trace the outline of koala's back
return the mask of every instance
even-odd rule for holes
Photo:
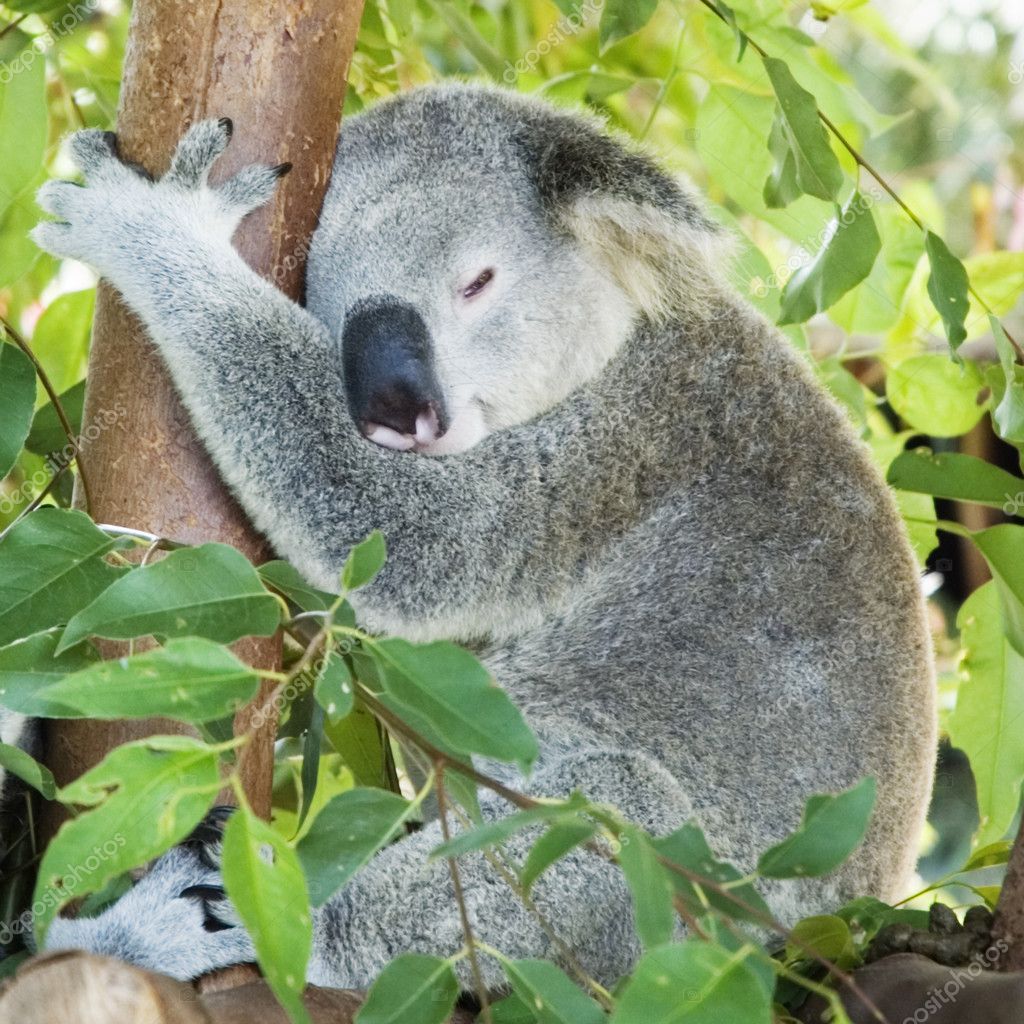
[[[828,880],[788,883],[773,901],[779,916],[795,918],[866,893],[896,899],[912,870],[929,799],[935,751],[934,673],[918,575],[892,496],[841,412],[786,341],[736,298],[723,295],[712,318],[663,327],[659,356],[689,360],[673,409],[652,407],[649,394],[632,396],[633,428],[620,431],[619,467],[644,466],[655,443],[671,464],[672,442],[652,441],[652,417],[680,424],[674,447],[701,470],[667,485],[672,465],[651,486],[665,490],[644,521],[610,541],[555,617],[494,653],[491,664],[537,725],[566,745],[609,741],[649,753],[677,776],[719,853],[750,869],[763,849],[795,828],[807,795],[844,789],[870,774],[878,784],[876,812],[868,839],[847,865]],[[664,360],[645,369],[665,376]]]

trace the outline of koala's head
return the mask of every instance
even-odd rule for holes
[[[529,420],[546,411],[600,371],[635,328],[639,318],[669,318],[707,293],[718,234],[687,192],[648,159],[607,136],[596,122],[515,94],[468,85],[447,85],[408,92],[346,121],[320,225],[312,242],[308,268],[308,306],[332,331],[341,350],[349,411],[364,435],[387,447],[439,455],[465,451],[491,432]]]

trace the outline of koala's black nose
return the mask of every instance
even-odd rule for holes
[[[343,333],[342,348],[344,378],[350,413],[364,436],[386,447],[407,450],[428,445],[439,438],[447,429],[445,405],[434,369],[432,344],[426,325],[418,312],[411,306],[394,299],[382,299],[369,303],[362,303],[348,316]]]

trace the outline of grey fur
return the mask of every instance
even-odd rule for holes
[[[420,640],[435,637],[474,641],[542,738],[542,760],[527,788],[556,796],[578,786],[662,833],[695,814],[720,854],[749,869],[760,851],[795,827],[807,794],[847,787],[866,774],[878,779],[878,805],[868,840],[848,864],[826,879],[774,885],[766,894],[782,920],[825,910],[854,895],[898,896],[911,870],[929,795],[935,740],[932,664],[916,568],[893,502],[869,457],[803,361],[764,320],[725,286],[723,243],[694,198],[646,158],[605,137],[595,123],[516,95],[449,84],[406,94],[347,122],[308,269],[308,311],[295,306],[249,270],[229,245],[232,230],[265,191],[197,188],[220,144],[216,121],[197,126],[180,145],[177,183],[150,183],[121,167],[99,137],[83,132],[73,144],[88,187],[47,184],[39,202],[65,222],[41,224],[34,236],[47,251],[87,261],[119,289],[158,343],[206,446],[256,525],[314,584],[331,588],[349,548],[376,527],[387,536],[390,561],[356,607],[368,627]],[[345,410],[339,348],[346,312],[362,299],[384,293],[415,306],[430,329],[442,382],[471,423],[451,456],[434,458],[379,449],[360,436]],[[310,981],[362,986],[403,949],[450,954],[462,941],[446,870],[424,856],[440,839],[436,822],[384,852],[319,912]],[[124,900],[97,920],[54,925],[49,945],[85,945],[186,977],[248,953],[239,928],[206,934],[194,903],[175,894],[210,877],[208,867],[176,850]],[[637,955],[626,890],[613,867],[581,853],[564,861],[539,884],[536,902],[595,977],[613,983]],[[462,872],[477,932],[513,956],[559,956],[546,934],[479,859],[468,858]],[[482,312],[468,313],[457,300],[460,279],[494,263],[498,278]],[[141,928],[132,901],[148,907]]]

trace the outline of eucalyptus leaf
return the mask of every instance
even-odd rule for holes
[[[1024,654],[1024,527],[1008,524],[1001,524],[972,534],[972,540],[984,556],[992,573],[1002,605],[1005,635],[1020,654]]]
[[[786,878],[820,876],[838,867],[862,842],[867,829],[876,794],[875,779],[868,777],[852,788],[836,795],[824,794],[813,795],[807,800],[800,827],[788,837],[762,854],[756,869],[761,876],[771,878]]]
[[[388,964],[371,987],[366,1001],[356,1015],[356,1024],[440,1024],[447,1020],[461,989],[449,961],[414,953],[407,953],[398,956]]]
[[[673,887],[665,868],[659,862],[657,853],[642,830],[631,827],[622,830],[616,857],[631,891],[637,932],[645,948],[650,949],[667,942],[671,939],[675,922],[675,914],[672,904]]]
[[[641,29],[649,22],[658,6],[658,0],[604,0],[599,28],[600,46],[602,53],[618,42]]]
[[[30,432],[36,393],[36,375],[31,361],[20,349],[11,344],[0,342],[0,479],[5,478],[15,464]]]
[[[886,396],[893,408],[910,427],[934,437],[953,437],[966,433],[983,417],[985,410],[978,398],[984,383],[978,369],[971,363],[957,365],[944,355],[924,354],[905,359],[889,371],[886,380]]]
[[[463,648],[443,641],[417,646],[400,639],[390,638],[375,642],[370,650],[382,671],[386,691],[403,705],[420,713],[454,750],[519,763],[527,771],[538,754],[537,741],[519,711],[476,658]]]
[[[599,1006],[579,989],[558,967],[547,961],[532,959],[503,961],[504,969],[513,991],[531,1011],[538,1024],[601,1024],[606,1018]]]
[[[315,700],[326,713],[330,722],[336,723],[351,713],[354,707],[355,691],[354,681],[345,658],[335,650],[328,650],[325,655],[314,685]]]
[[[52,800],[56,794],[56,783],[50,770],[38,762],[22,749],[0,742],[0,767],[21,779],[40,793],[45,799]]]
[[[31,689],[7,687],[0,688],[0,700],[8,707],[25,714],[51,718],[78,717],[101,719],[143,718],[162,716],[190,723],[208,722],[232,714],[255,696],[260,677],[223,646],[196,637],[169,641],[165,647],[112,660],[93,663],[59,679]],[[73,652],[64,652],[65,659]]]
[[[372,858],[379,850],[402,832],[404,826],[415,812],[415,805],[396,794],[381,789],[355,788],[336,796],[322,808],[297,846],[297,852],[309,885],[310,898],[315,906],[320,906]]]
[[[992,413],[993,422],[1000,437],[1013,444],[1024,444],[1024,367],[1017,363],[1015,352],[1005,331],[998,319],[994,315],[990,315],[990,322],[1005,379],[1004,387],[1000,401]]]
[[[772,1024],[771,996],[747,962],[758,953],[751,944],[731,952],[711,943],[690,940],[682,944],[665,946],[647,953],[640,960],[631,978],[626,982],[617,1006],[610,1019],[610,1024],[723,1024],[730,1022],[749,1024]]]
[[[124,571],[106,563],[102,557],[115,547],[115,541],[101,531],[82,512],[42,507],[17,523],[0,543],[0,643],[5,643],[66,622],[122,576]]]
[[[927,284],[927,291],[942,320],[951,350],[954,355],[967,335],[965,324],[969,306],[969,284],[968,275],[963,263],[952,254],[941,237],[929,231],[925,236],[925,250],[929,261],[930,273]]]
[[[69,901],[97,891],[123,872],[144,864],[184,839],[202,818],[220,784],[217,751],[187,736],[156,736],[117,747],[100,763],[57,793],[62,804],[89,808],[64,823],[45,851],[37,879],[34,904],[41,907],[34,918],[38,941],[42,941],[53,917]]]
[[[859,192],[854,192],[843,208],[838,210],[830,234],[813,260],[796,271],[786,284],[781,301],[780,324],[801,323],[827,309],[868,277],[881,247],[881,242],[870,207]]]
[[[304,611],[328,611],[336,600],[336,596],[309,585],[301,575],[290,563],[280,560],[274,560],[261,565],[257,570],[262,580]]]
[[[819,118],[817,104],[813,95],[799,84],[783,61],[772,57],[764,57],[763,62],[780,106],[783,129],[795,162],[795,177],[801,191],[824,200],[836,200],[843,180],[842,170],[829,142],[826,130]]]
[[[963,677],[958,690],[956,705],[947,722],[951,742],[968,756],[976,788],[981,823],[975,841],[983,846],[1001,840],[1010,826],[1018,808],[1021,786],[1024,781],[1024,730],[1014,725],[1024,720],[1024,655],[1014,648],[1005,635],[996,583],[989,581],[969,596],[958,613],[957,622],[961,635]]]
[[[301,998],[306,983],[306,970],[312,945],[312,921],[303,872],[295,852],[271,826],[255,817],[247,808],[241,807],[229,818],[223,838],[222,871],[226,890],[252,940],[263,975],[277,998],[295,1024],[311,1024]]]
[[[566,820],[553,822],[531,848],[520,872],[520,882],[524,890],[528,892],[536,880],[551,866],[582,844],[590,840],[596,833],[596,825],[581,818],[571,818]]]
[[[36,412],[25,445],[28,450],[41,455],[63,451],[70,443],[52,402],[48,402]],[[61,407],[67,417],[75,439],[81,434],[85,391],[85,381],[81,381],[58,396]]]
[[[238,550],[223,544],[210,543],[194,548],[177,549],[157,563],[131,571],[70,620],[57,650],[66,650],[92,634],[116,640],[151,635],[170,638],[191,635],[227,644],[248,635],[271,636],[280,624],[280,606],[277,600],[265,590],[253,566]]]
[[[348,555],[342,571],[341,584],[346,591],[356,590],[369,584],[383,568],[386,560],[386,546],[383,534],[379,530],[375,530],[364,540],[352,548]]]
[[[969,501],[998,508],[1012,507],[1018,495],[1024,495],[1024,479],[1015,476],[995,465],[973,456],[954,452],[934,453],[925,447],[898,454],[890,465],[887,474],[887,482],[893,487],[907,491],[928,494],[945,499]]]

